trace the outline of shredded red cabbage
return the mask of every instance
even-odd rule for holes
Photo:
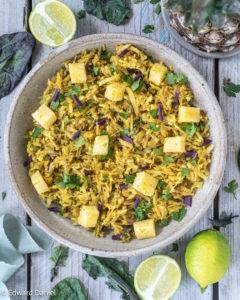
[[[121,240],[122,236],[121,234],[115,234],[117,235],[112,235],[112,240]]]
[[[212,140],[210,139],[204,139],[202,145],[202,146],[206,146],[212,143]]]
[[[134,205],[133,206],[135,210],[138,206],[140,202],[140,198],[137,194],[134,198]]]
[[[32,156],[28,156],[24,162],[23,163],[24,168],[25,167],[29,166],[32,161]]]
[[[195,159],[197,156],[197,152],[193,150],[190,150],[185,152],[185,156],[188,157]]]
[[[76,94],[72,94],[74,95],[72,97],[75,102],[77,106],[78,107],[82,107],[83,105],[79,99]]]
[[[56,213],[60,212],[60,207],[58,206],[51,206],[53,207],[49,207],[48,210],[52,212]]]
[[[86,176],[91,175],[95,174],[94,173],[93,170],[85,169],[84,168],[84,173]]]
[[[164,118],[163,111],[161,103],[159,103],[158,106],[158,117],[160,121],[163,121]]]
[[[50,99],[54,102],[57,101],[60,94],[60,89],[56,88],[58,89],[55,89],[54,94],[53,92],[52,99]]]
[[[120,137],[121,139],[131,144],[133,144],[133,139],[130,137],[126,135],[122,135],[124,136]]]
[[[184,205],[188,206],[192,206],[192,196],[185,196],[184,195],[183,200]]]
[[[99,212],[101,213],[103,210],[103,206],[102,202],[98,202],[98,203],[97,207]]]
[[[78,137],[79,139],[80,134],[80,130],[79,130],[73,134],[71,138],[72,141],[73,139],[73,141],[77,139]]]
[[[180,93],[178,90],[175,92],[174,99],[174,103],[177,104],[179,103],[179,99]]]
[[[145,166],[141,166],[140,165],[139,170],[144,171],[149,169],[149,165],[143,165]]]
[[[97,125],[102,126],[106,124],[108,120],[107,118],[101,118],[103,119],[99,119],[96,123]]]
[[[128,184],[123,183],[119,185],[120,190],[124,190],[128,189]]]
[[[118,55],[119,58],[123,58],[129,51],[129,49],[125,49],[120,53]]]

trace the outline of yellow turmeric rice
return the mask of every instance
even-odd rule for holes
[[[55,76],[48,81],[47,87],[42,96],[40,106],[32,115],[34,120],[34,128],[25,135],[28,140],[27,149],[28,157],[24,165],[29,165],[29,172],[33,185],[47,206],[49,210],[71,220],[76,225],[80,225],[90,230],[97,236],[103,236],[110,233],[114,240],[127,241],[135,237],[141,239],[156,236],[155,226],[166,226],[173,219],[178,222],[183,219],[197,189],[202,187],[204,180],[208,177],[213,145],[209,137],[209,128],[207,115],[204,111],[194,106],[194,96],[188,83],[188,79],[182,74],[174,73],[173,69],[162,62],[155,62],[142,51],[131,45],[118,45],[114,54],[105,48],[82,52],[64,65]]]

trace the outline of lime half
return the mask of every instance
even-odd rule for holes
[[[142,262],[138,267],[135,272],[134,277],[134,284],[136,291],[141,299],[146,300],[166,300],[173,296],[180,284],[181,278],[181,271],[179,266],[175,260],[167,256],[163,255],[157,255],[149,258]]]
[[[57,0],[47,0],[43,1],[40,1],[34,8],[30,15],[29,20],[29,26],[32,33],[36,39],[40,42],[44,44],[52,47],[56,47],[61,45],[72,39],[76,31],[76,20],[74,15],[70,8],[61,2]]]

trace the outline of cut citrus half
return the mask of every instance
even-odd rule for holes
[[[167,256],[163,255],[155,255],[157,256],[152,256],[141,263],[136,270],[134,276],[134,285],[137,293],[141,299],[146,300],[166,300],[172,297],[178,288],[180,284],[181,278],[181,271],[179,266],[177,262],[173,259]]]
[[[30,15],[29,20],[29,26],[32,33],[35,38],[40,42],[44,44],[52,47],[56,47],[61,45],[72,39],[76,31],[76,19],[73,13],[68,6],[57,0],[46,0],[44,1],[40,1],[34,8]]]

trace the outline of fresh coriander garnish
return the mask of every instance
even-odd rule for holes
[[[85,10],[81,10],[77,13],[78,19],[82,19],[86,17],[86,11]]]
[[[64,95],[62,96],[67,97],[73,97],[75,95],[79,95],[81,92],[81,88],[79,86],[75,85],[74,85],[70,87],[68,91],[69,92],[64,93]]]
[[[169,221],[165,219],[166,220],[161,220],[159,223],[160,226],[164,227],[169,225]]]
[[[4,190],[1,194],[2,202],[6,197],[7,194]]]
[[[122,136],[127,136],[125,135],[130,136],[131,136],[131,133],[129,128],[126,128],[121,131],[120,132],[121,137]]]
[[[35,127],[31,135],[31,138],[35,139],[36,138],[41,134],[42,130],[43,129],[39,127]]]
[[[76,175],[69,175],[65,173],[64,173],[63,177],[59,179],[56,183],[56,185],[62,188],[71,189],[78,189],[82,184],[80,177]]]
[[[182,130],[187,134],[190,139],[192,139],[192,138],[197,131],[198,130],[195,124],[193,123],[185,123],[187,124],[183,124],[181,127]]]
[[[170,189],[165,189],[167,190],[163,190],[162,194],[161,198],[162,196],[162,199],[167,200],[169,200],[173,198],[172,193],[171,195]]]
[[[190,171],[189,170],[186,166],[185,168],[183,168],[181,169],[181,173],[182,177],[187,177],[188,176]]]
[[[60,101],[58,100],[56,101],[52,101],[50,105],[50,108],[54,111],[56,111],[58,108],[60,104]]]
[[[102,155],[101,154],[100,161],[106,161],[113,157],[114,153],[114,152],[113,148],[110,148],[107,155]],[[109,139],[110,141],[110,138]]]
[[[125,182],[129,184],[133,184],[133,183],[135,179],[136,175],[125,175]]]
[[[112,55],[112,53],[107,51],[108,50],[102,50],[100,54],[101,59],[104,60],[109,61]]]
[[[161,12],[161,5],[159,4],[157,4],[154,11],[158,16]]]
[[[177,73],[179,74],[172,73],[168,73],[167,76],[167,83],[170,85],[178,84],[180,85],[184,85],[188,84],[188,78],[183,74]]]
[[[147,201],[141,200],[136,209],[135,208],[135,213],[136,219],[140,221],[146,219],[147,215],[151,210],[153,205],[152,204],[152,203]]]
[[[65,266],[66,261],[68,257],[68,253],[69,249],[67,247],[60,245],[58,246],[57,246],[52,249],[52,253],[50,258],[54,263],[54,265],[52,269],[51,270],[51,283],[58,274],[59,268],[60,267]]]
[[[92,70],[93,74],[96,76],[98,76],[100,73],[100,68],[95,66],[94,66]]]
[[[154,118],[156,118],[158,115],[158,110],[157,109],[153,109],[149,111],[150,115]]]
[[[197,162],[196,159],[189,159],[188,161],[194,166],[196,166]]]
[[[151,33],[153,32],[155,28],[154,25],[146,24],[143,29],[142,31],[146,34]]]
[[[233,194],[233,196],[236,200],[237,199],[236,194],[236,192],[238,188],[238,184],[236,180],[235,179],[231,181],[228,184],[228,186],[225,186],[224,189],[225,192]]]
[[[229,215],[228,216],[226,212],[223,212],[219,218],[217,219],[209,219],[213,227],[218,227],[218,228],[222,227],[224,228],[228,225],[232,224],[232,219],[240,216],[238,215],[233,215],[233,213],[232,213]]]
[[[167,185],[164,181],[160,180],[158,184],[161,189],[164,189]]]
[[[124,73],[122,75],[122,80],[124,81],[131,87],[132,91],[136,92],[141,90],[144,84],[144,82],[141,76],[138,80],[134,80],[131,76]]]
[[[185,207],[181,208],[178,212],[173,212],[171,215],[173,220],[178,221],[180,221],[178,222],[182,221],[185,216],[187,212],[187,209]]]
[[[128,119],[129,113],[127,112],[121,112],[120,111],[119,116],[125,119]]]
[[[82,147],[85,143],[85,139],[81,136],[74,141],[74,146],[75,144],[76,148],[78,148]]]
[[[148,1],[152,4],[156,4],[160,2],[160,0],[150,0]]]
[[[111,64],[113,65],[110,65],[110,68],[109,66],[111,74],[114,75],[116,73],[117,69],[116,65],[115,64]]]
[[[163,155],[163,147],[158,147],[160,148],[155,148],[153,149],[153,153],[156,155]]]
[[[224,79],[224,84],[223,88],[226,94],[230,97],[236,97],[236,94],[240,92],[240,84],[235,84],[230,81],[230,79]]]
[[[175,162],[175,158],[174,158],[170,156],[164,156],[164,162],[168,163],[172,163]]]
[[[160,131],[160,127],[156,124],[155,123],[151,123],[149,126],[150,129],[154,132],[159,132]]]

